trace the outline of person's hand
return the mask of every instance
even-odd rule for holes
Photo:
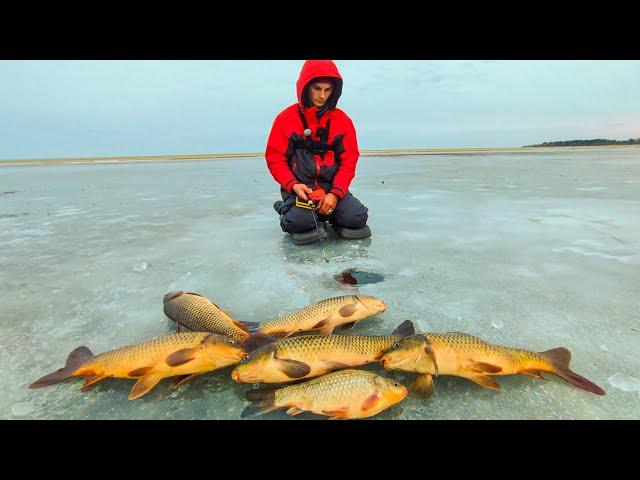
[[[338,202],[338,196],[333,193],[328,193],[318,205],[318,212],[323,215],[331,215],[335,209]]]
[[[306,185],[301,183],[298,183],[293,186],[291,190],[295,194],[300,198],[305,201],[309,200],[307,194],[310,194],[313,190]]]

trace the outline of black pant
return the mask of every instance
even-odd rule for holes
[[[340,200],[331,215],[318,215],[317,222],[329,221],[331,224],[346,228],[357,229],[364,227],[368,217],[368,208],[363,205],[360,201],[349,192]],[[291,233],[300,233],[308,231],[316,227],[313,214],[311,210],[295,206],[296,195],[282,190],[282,196],[284,203],[280,210],[280,223],[283,231]]]

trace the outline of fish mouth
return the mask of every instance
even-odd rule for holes
[[[391,370],[387,363],[389,363],[391,359],[387,356],[385,355],[380,359],[380,363],[383,368],[388,371],[390,371]]]

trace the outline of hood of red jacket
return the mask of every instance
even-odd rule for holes
[[[296,86],[298,102],[301,106],[306,107],[311,106],[307,96],[307,89],[311,81],[317,78],[322,77],[330,79],[334,85],[334,88],[331,96],[327,103],[329,109],[335,109],[338,101],[341,95],[343,82],[342,78],[334,62],[330,60],[308,60],[303,64]]]

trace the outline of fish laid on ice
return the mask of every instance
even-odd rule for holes
[[[371,296],[359,295],[346,295],[326,299],[295,311],[277,319],[259,323],[245,324],[250,325],[250,331],[264,334],[283,335],[287,337],[301,331],[318,331],[322,334],[331,334],[335,327],[352,328],[358,321],[385,311],[387,307],[386,302]]]
[[[231,374],[232,379],[239,383],[281,383],[319,376],[331,371],[364,365],[376,361],[397,341],[416,332],[411,321],[407,320],[398,326],[391,335],[383,336],[329,335],[307,335],[283,339],[255,350],[235,367]]]
[[[198,375],[238,363],[248,352],[230,338],[218,334],[202,332],[185,332],[163,336],[141,343],[120,348],[94,356],[86,346],[78,347],[69,354],[65,367],[43,377],[31,384],[29,388],[39,388],[55,384],[72,377],[87,377],[82,389],[109,377],[137,379],[128,397],[131,401],[140,397],[148,392],[163,378],[181,375],[179,385]]]
[[[383,377],[368,371],[349,369],[331,373],[309,381],[277,389],[267,388],[247,391],[246,398],[253,403],[243,410],[241,417],[245,418],[253,414],[269,412],[281,408],[287,408],[287,415],[295,415],[308,411],[327,416],[331,419],[350,419],[370,417],[403,400],[408,393],[406,388],[395,380]]]
[[[541,352],[537,352],[495,345],[468,334],[454,332],[445,334],[429,333],[415,334],[396,343],[379,361],[386,370],[398,370],[419,373],[411,389],[425,398],[434,392],[433,375],[452,375],[466,378],[486,388],[498,389],[499,385],[492,380],[490,376],[520,374],[542,379],[541,371],[554,374],[577,387],[595,394],[604,395],[605,391],[592,382],[570,370],[569,365],[571,357],[569,350],[561,347]]]
[[[275,340],[275,338],[269,338],[263,335],[253,335],[248,332],[246,326],[241,322],[232,318],[214,303],[205,297],[197,293],[182,291],[176,291],[165,294],[163,301],[163,307],[165,315],[175,322],[177,331],[210,332],[224,335],[241,344],[250,350]]]

